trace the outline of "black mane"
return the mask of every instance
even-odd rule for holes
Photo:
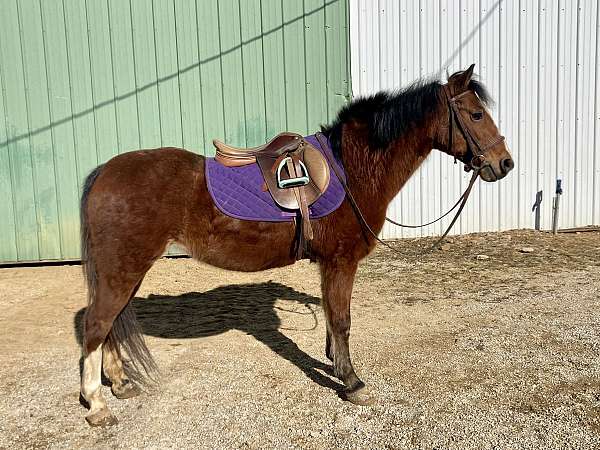
[[[342,132],[344,124],[353,121],[365,124],[369,131],[369,144],[371,149],[383,150],[410,129],[423,123],[431,113],[438,109],[444,100],[442,92],[442,83],[436,80],[420,80],[404,89],[390,92],[385,91],[369,96],[355,99],[341,109],[333,123],[327,126],[322,126],[322,132],[329,138],[335,155],[340,155]],[[475,92],[483,103],[487,105],[491,104],[492,100],[484,86],[476,80],[472,79],[469,84],[469,88]]]

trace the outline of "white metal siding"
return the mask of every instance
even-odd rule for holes
[[[492,114],[506,138],[516,164],[515,171],[498,183],[479,182],[455,230],[460,233],[534,227],[532,207],[537,191],[543,190],[542,228],[550,228],[556,178],[562,179],[564,192],[561,202],[560,228],[600,223],[600,110],[598,86],[599,72],[599,0],[350,0],[352,80],[354,96],[405,86],[419,77],[432,76],[445,79],[446,70],[451,73],[476,62],[476,71],[497,102]],[[469,176],[447,156],[435,151],[391,205],[388,212],[393,218],[408,223],[422,223],[438,216],[457,199],[467,183]],[[421,230],[401,229],[386,225],[382,235],[387,238],[439,233],[447,224],[448,220]]]

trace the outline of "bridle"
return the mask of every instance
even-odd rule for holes
[[[460,158],[454,153],[455,160],[460,159],[465,165],[465,171],[473,170],[478,171],[487,166],[494,172],[493,168],[486,160],[485,153],[492,148],[506,140],[504,136],[498,135],[483,145],[475,136],[463,118],[458,107],[461,98],[472,93],[471,89],[452,97],[449,91],[448,84],[442,86],[443,91],[447,101],[449,118],[448,135],[448,141],[447,148],[452,150],[453,146],[454,127],[456,126],[463,136],[467,144],[467,153],[470,157],[467,163],[464,157]]]
[[[433,221],[418,225],[410,225],[402,224],[386,217],[385,220],[397,226],[408,228],[421,228],[436,223],[448,215],[458,207],[457,212],[443,235],[430,247],[428,251],[435,249],[445,238],[453,227],[465,206],[474,184],[483,168],[487,167],[495,173],[492,166],[486,159],[485,155],[488,150],[505,141],[505,136],[499,135],[483,144],[476,137],[462,116],[458,106],[461,98],[473,92],[469,90],[455,96],[451,96],[448,84],[444,84],[442,88],[447,102],[449,118],[447,148],[452,150],[454,141],[453,137],[455,126],[467,142],[467,152],[462,157],[454,153],[455,161],[460,160],[465,166],[465,171],[474,171],[466,189],[453,206],[445,213]],[[349,200],[361,225],[362,233],[366,231],[380,243],[395,252],[399,253],[396,249],[380,239],[368,224],[345,181],[339,172],[335,163],[329,159],[329,163],[345,190]],[[322,133],[317,133],[316,137],[323,150],[327,144],[326,139]],[[327,152],[323,151],[326,156],[330,158]],[[469,156],[469,160],[464,156]]]

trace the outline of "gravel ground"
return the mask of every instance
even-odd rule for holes
[[[454,237],[440,250],[419,260],[413,256],[432,242],[429,238],[394,242],[403,257],[381,248],[362,264],[354,289],[351,349],[356,369],[378,398],[376,406],[360,407],[345,402],[336,394],[340,387],[324,355],[324,327],[317,267],[304,261],[292,267],[252,274],[226,272],[183,259],[162,259],[149,273],[134,303],[148,343],[162,371],[159,385],[135,399],[119,401],[103,388],[110,407],[120,420],[117,427],[90,429],[84,419],[86,411],[78,402],[80,350],[77,325],[85,305],[85,290],[78,265],[0,269],[0,448],[424,448],[428,449],[557,448],[600,448],[600,232],[554,235],[524,231]]]

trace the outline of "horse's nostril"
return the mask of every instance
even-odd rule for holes
[[[514,161],[510,158],[505,158],[507,159],[503,159],[500,163],[502,170],[506,173],[510,172],[514,167]]]

